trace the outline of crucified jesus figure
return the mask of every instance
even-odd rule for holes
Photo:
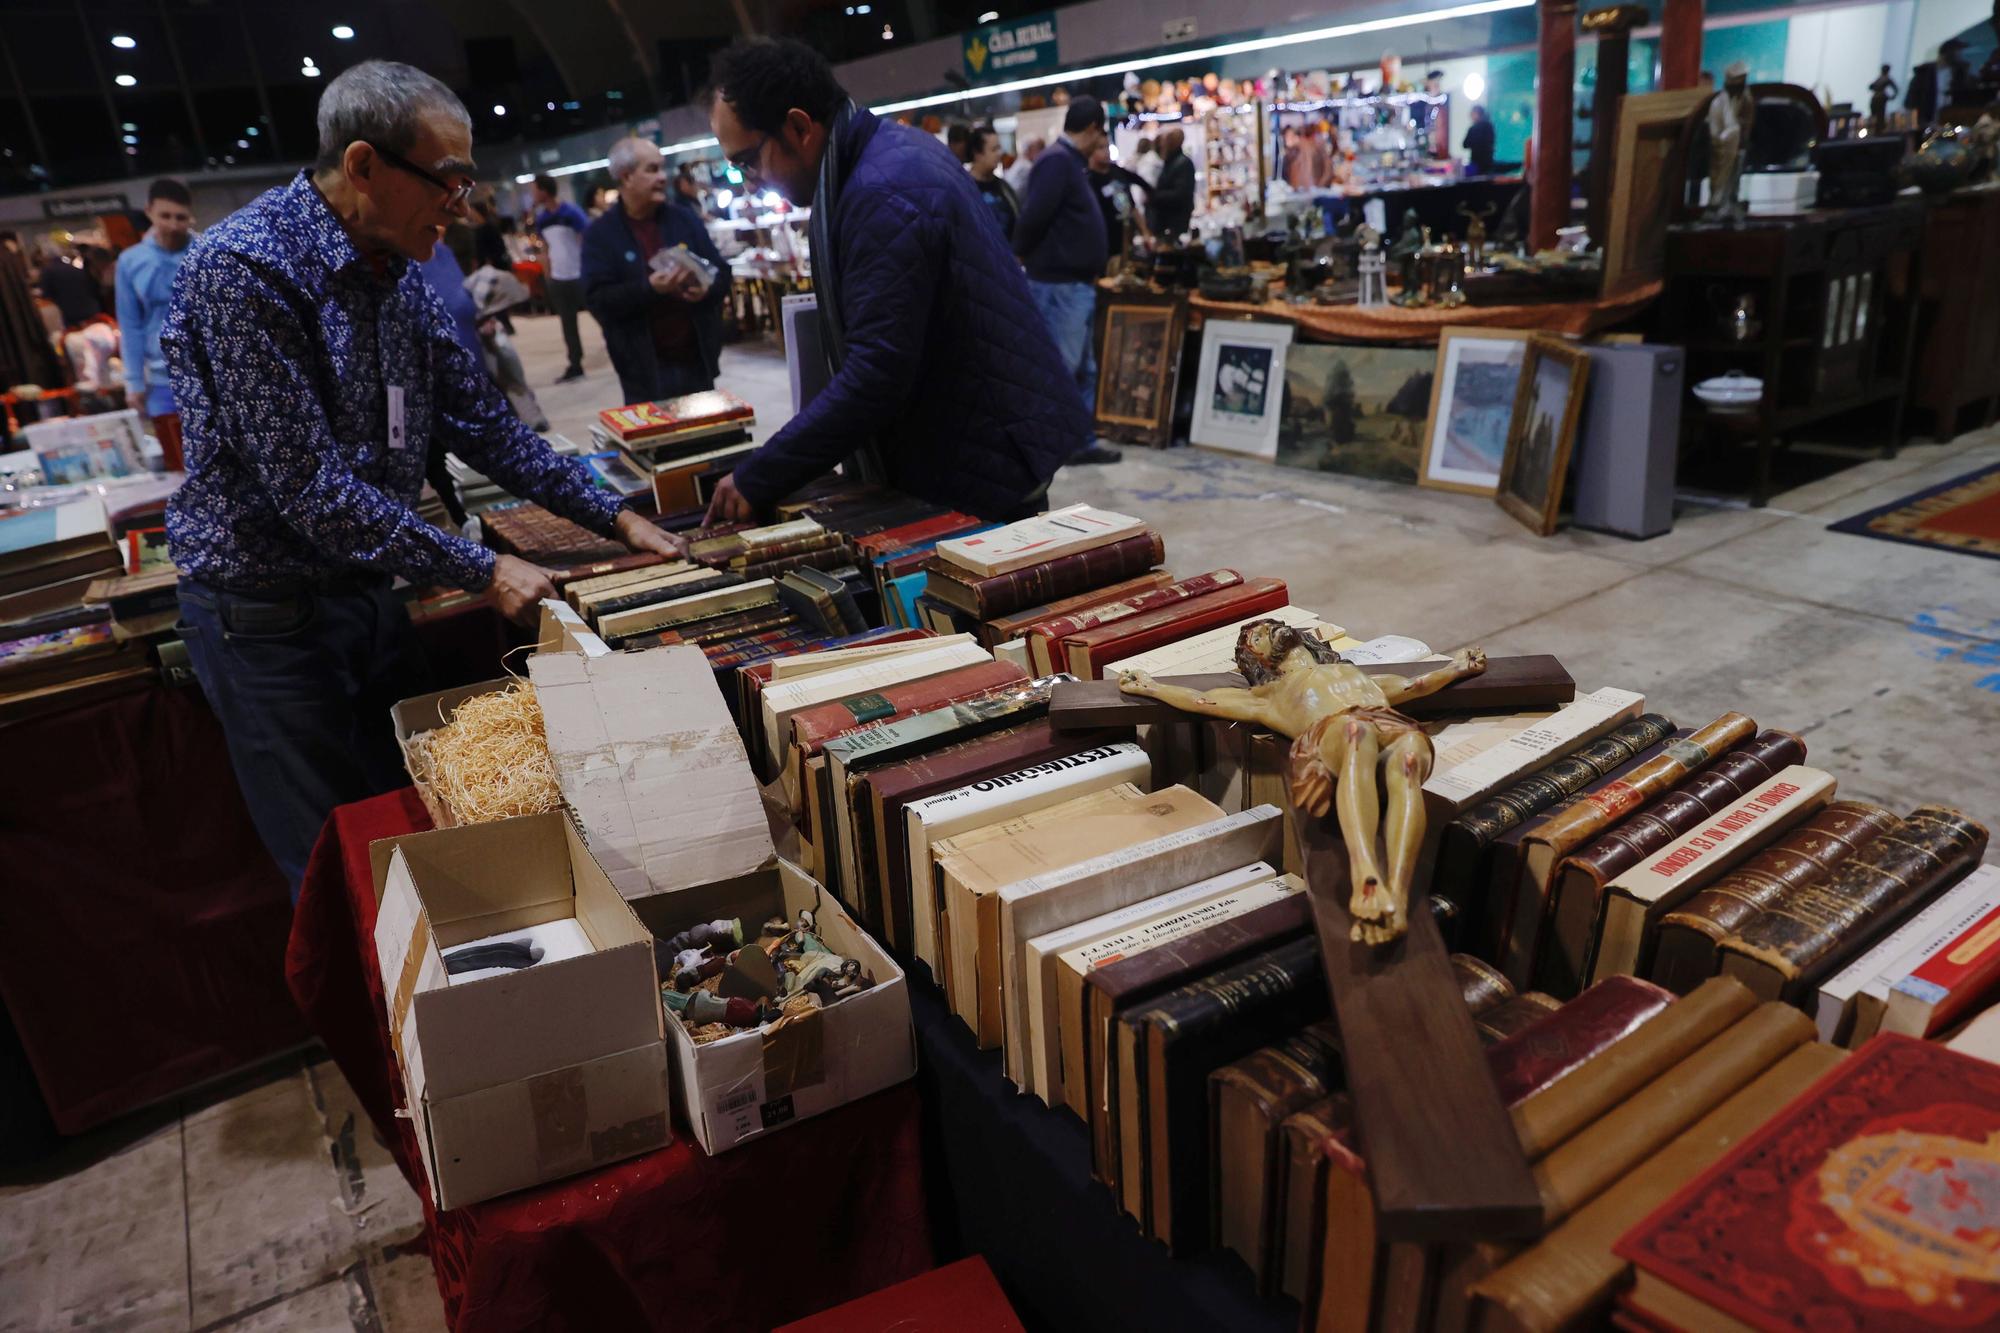
[[[1433,752],[1429,736],[1417,722],[1396,711],[1395,705],[1433,693],[1458,680],[1484,672],[1487,659],[1477,647],[1461,650],[1448,665],[1413,677],[1364,674],[1322,641],[1273,619],[1246,624],[1239,637],[1235,660],[1249,687],[1200,691],[1161,683],[1142,672],[1125,672],[1118,681],[1122,692],[1156,699],[1182,711],[1258,725],[1291,738],[1289,782],[1293,803],[1302,814],[1319,819],[1334,807],[1351,862],[1353,940],[1378,946],[1399,938],[1406,929],[1408,898],[1424,833],[1422,787],[1431,770]],[[1377,769],[1382,768],[1386,792],[1386,856],[1377,858],[1378,817],[1384,805]]]

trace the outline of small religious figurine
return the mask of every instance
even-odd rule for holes
[[[1247,624],[1239,635],[1235,661],[1249,686],[1201,691],[1161,683],[1142,672],[1124,672],[1119,681],[1122,692],[1156,699],[1183,711],[1258,725],[1291,738],[1288,786],[1299,813],[1318,819],[1334,808],[1351,863],[1353,940],[1379,946],[1401,937],[1406,929],[1408,897],[1425,831],[1423,788],[1433,761],[1431,742],[1423,727],[1394,708],[1486,670],[1486,655],[1476,647],[1460,651],[1448,665],[1413,677],[1369,674],[1346,662],[1323,641],[1270,618]],[[1378,823],[1385,823],[1385,854],[1377,854]],[[1381,819],[1385,786],[1386,820]]]
[[[1468,218],[1464,239],[1468,271],[1482,268],[1484,264],[1484,251],[1488,236],[1486,222],[1493,214],[1497,206],[1491,202],[1482,210],[1473,210],[1469,204],[1461,203],[1457,210]]]
[[[1870,86],[1870,128],[1872,132],[1880,133],[1886,126],[1887,110],[1889,103],[1900,91],[1898,83],[1891,75],[1891,65],[1881,64],[1879,77]]]
[[[1711,142],[1709,218],[1716,221],[1734,222],[1742,216],[1738,195],[1743,151],[1748,143],[1755,120],[1755,101],[1747,89],[1748,66],[1744,61],[1736,61],[1726,69],[1724,86],[1708,103],[1707,119]]]

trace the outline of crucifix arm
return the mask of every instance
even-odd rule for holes
[[[1433,694],[1458,680],[1482,673],[1486,667],[1485,653],[1477,648],[1467,648],[1455,655],[1450,663],[1418,676],[1408,678],[1386,675],[1375,676],[1374,680],[1392,706]]]
[[[1122,692],[1155,699],[1178,710],[1201,715],[1268,726],[1270,713],[1268,700],[1248,689],[1224,688],[1202,691],[1163,683],[1142,672],[1127,672],[1120,676],[1119,684]]]

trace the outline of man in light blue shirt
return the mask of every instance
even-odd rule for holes
[[[170,470],[182,469],[180,422],[160,338],[170,302],[174,281],[191,238],[194,219],[188,187],[177,179],[161,178],[150,186],[146,211],[151,226],[139,243],[120,254],[116,268],[116,316],[120,328],[127,404],[151,420]]]
[[[583,352],[577,317],[584,304],[581,276],[581,240],[590,220],[574,203],[560,200],[554,179],[547,175],[537,175],[532,186],[537,210],[534,225],[547,250],[546,287],[550,304],[560,318],[569,362],[558,384],[583,377]]]

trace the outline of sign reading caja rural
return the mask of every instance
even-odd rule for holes
[[[982,26],[967,33],[964,49],[965,74],[973,82],[1001,81],[1054,70],[1058,63],[1055,13],[1044,13]]]

